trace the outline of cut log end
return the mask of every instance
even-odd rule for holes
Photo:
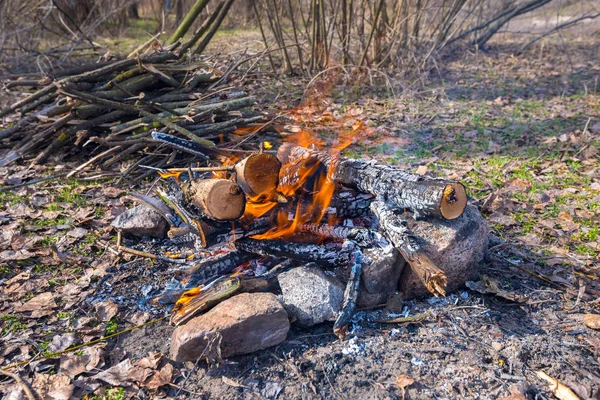
[[[274,155],[263,153],[249,156],[238,163],[235,168],[237,178],[237,182],[246,194],[253,197],[258,197],[261,199],[276,199],[277,193],[277,188],[279,180],[279,173],[281,166],[280,162]]]
[[[460,182],[448,183],[444,189],[442,198],[440,204],[440,213],[445,219],[452,220],[458,218],[463,212],[467,204],[467,196],[465,188]]]
[[[224,179],[208,179],[195,182],[192,185],[190,202],[197,207],[207,216],[216,220],[223,221],[235,220],[239,218],[243,215],[245,208],[245,196],[239,185],[232,181]]]

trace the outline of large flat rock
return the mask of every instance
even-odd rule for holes
[[[411,230],[425,242],[430,258],[439,268],[445,272],[447,279],[446,293],[452,292],[464,286],[465,282],[476,277],[485,260],[488,244],[489,225],[481,215],[475,206],[469,205],[461,216],[454,220],[429,219],[417,221],[410,226]],[[404,299],[411,299],[431,295],[408,265],[404,270],[400,279],[399,290],[404,293]]]
[[[191,320],[186,324],[175,329],[172,335],[170,354],[171,358],[178,362],[194,360],[202,356],[215,357],[219,348],[222,357],[226,358],[232,356],[250,353],[276,345],[285,340],[290,326],[288,316],[283,306],[276,296],[270,293],[243,293],[222,302],[206,313]]]

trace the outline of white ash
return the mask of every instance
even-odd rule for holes
[[[347,355],[354,355],[358,356],[366,354],[366,346],[364,343],[360,343],[357,336],[354,336],[346,342],[346,346],[342,350],[342,354]]]

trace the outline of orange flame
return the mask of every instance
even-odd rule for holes
[[[284,181],[287,174],[293,173],[295,176],[291,183],[280,182],[280,192],[287,197],[294,196],[298,197],[297,201],[278,211],[275,217],[275,228],[262,234],[252,236],[252,238],[261,240],[281,238],[289,238],[299,231],[302,224],[321,222],[331,201],[336,187],[333,176],[337,167],[337,162],[341,151],[352,143],[355,132],[360,126],[355,129],[341,132],[330,150],[331,161],[326,170],[322,169],[321,164],[311,157],[304,158],[283,166],[280,176],[280,181]],[[289,138],[291,142],[304,147],[314,147],[323,144],[321,140],[315,137],[308,130],[300,130],[297,134]],[[297,193],[303,188],[307,189],[312,194],[308,195]],[[251,205],[251,212],[259,208]],[[260,205],[266,208],[264,204]]]
[[[176,302],[174,307],[173,310],[178,310],[185,306],[187,304],[201,292],[201,288],[197,287],[195,287],[183,293],[180,298]]]
[[[161,178],[165,179],[173,177],[174,178],[179,178],[182,173],[181,171],[171,171],[167,170],[167,172],[157,171]]]

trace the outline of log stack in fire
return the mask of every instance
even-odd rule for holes
[[[171,263],[178,281],[153,299],[156,304],[174,304],[171,320],[177,327],[172,338],[172,357],[180,361],[209,355],[210,348],[222,357],[250,352],[284,341],[290,322],[280,314],[285,310],[290,319],[306,326],[329,320],[334,321],[333,331],[341,340],[345,337],[357,308],[385,306],[388,299],[417,297],[429,293],[439,297],[459,287],[470,278],[485,257],[488,226],[473,206],[468,206],[465,188],[458,182],[426,177],[373,161],[349,159],[339,156],[344,144],[341,139],[328,150],[286,141],[275,153],[264,150],[234,158],[222,158],[212,167],[189,167],[157,170],[166,183],[154,197],[134,194],[138,212],[153,215],[165,226],[162,247],[150,252],[127,246],[127,233],[135,233],[126,223],[131,211],[117,218],[113,224],[119,231],[118,246],[122,251]],[[193,152],[197,144],[164,133],[153,132],[154,140]],[[253,308],[232,316],[232,310],[241,308],[239,302]],[[282,293],[283,303],[272,295],[268,293]],[[251,292],[263,292],[260,297],[252,297]],[[255,334],[262,338],[249,340]]]

